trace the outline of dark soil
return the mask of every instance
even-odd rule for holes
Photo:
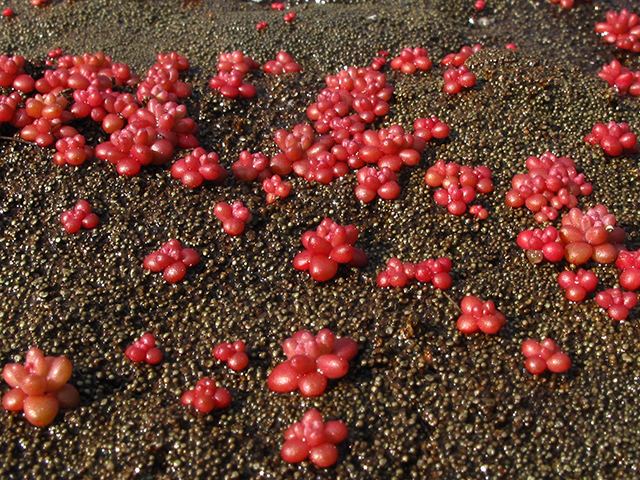
[[[136,178],[119,177],[112,166],[96,159],[79,167],[59,167],[52,163],[53,150],[6,140],[0,142],[0,365],[23,360],[27,349],[36,345],[48,355],[64,355],[75,364],[71,382],[81,393],[81,404],[44,428],[32,427],[20,413],[0,413],[0,478],[125,478],[210,479],[640,478],[640,380],[640,333],[638,308],[623,322],[612,322],[592,297],[581,304],[568,303],[555,278],[566,265],[531,265],[514,240],[521,230],[537,227],[530,213],[504,205],[512,175],[525,171],[525,158],[548,150],[574,159],[595,190],[579,205],[585,209],[604,202],[627,233],[627,248],[639,249],[639,155],[611,158],[582,140],[596,122],[624,121],[640,133],[639,99],[619,97],[595,73],[616,57],[640,71],[638,54],[625,55],[602,43],[592,28],[610,10],[638,7],[632,0],[595,0],[565,12],[545,0],[490,0],[479,14],[470,0],[400,1],[295,5],[296,19],[290,26],[266,3],[208,1],[56,0],[41,9],[17,0],[4,2],[17,13],[0,28],[0,53],[25,55],[36,74],[47,52],[56,46],[71,54],[102,51],[143,75],[159,52],[178,51],[192,62],[186,78],[195,92],[187,107],[201,127],[201,145],[229,167],[242,149],[275,155],[274,131],[305,121],[305,108],[324,86],[323,78],[348,65],[367,66],[381,48],[396,55],[404,46],[425,46],[436,66],[429,72],[406,76],[385,70],[396,89],[390,112],[376,127],[399,123],[408,129],[416,117],[436,115],[452,127],[450,139],[429,143],[420,165],[401,171],[399,200],[361,205],[353,194],[355,174],[324,186],[294,178],[294,192],[286,200],[267,206],[261,186],[226,182],[190,190],[171,177],[168,166],[145,168]],[[283,358],[281,342],[300,328],[316,332],[327,327],[361,345],[347,376],[330,382],[326,393],[315,399],[270,393],[265,378]],[[291,266],[303,232],[313,228],[325,217],[360,228],[359,245],[371,261],[364,270],[343,269],[335,279],[320,285]],[[446,214],[422,179],[427,168],[438,160],[490,167],[497,189],[479,200],[490,212],[486,221]],[[311,407],[348,424],[349,438],[339,446],[339,463],[325,471],[308,464],[288,465],[279,456],[285,429]],[[257,73],[249,77],[259,90],[256,100],[225,100],[206,86],[220,53],[240,49],[262,64],[285,49],[304,66],[304,73],[275,77]],[[374,280],[390,256],[415,262],[447,255],[453,260],[453,287],[445,294],[421,283],[402,289],[378,289]],[[172,237],[201,253],[202,261],[176,286],[141,268],[143,259]],[[457,304],[467,293],[493,300],[508,322],[498,335],[462,335],[456,330]],[[573,366],[565,375],[527,373],[520,347],[524,339],[549,336],[571,357]],[[442,56],[477,42],[486,47],[467,62],[480,81],[472,90],[451,97],[442,92]],[[233,403],[227,410],[202,416],[179,404],[180,395],[205,375],[232,391]],[[227,237],[212,212],[216,202],[243,200],[255,218],[240,238]],[[58,216],[83,197],[101,218],[100,227],[71,236],[62,229]],[[147,331],[154,333],[166,359],[160,366],[134,365],[124,355],[125,348]],[[211,355],[214,345],[244,339],[251,364],[242,372],[233,372]],[[601,290],[617,286],[617,268],[588,265],[598,274]],[[93,125],[79,124],[94,144],[103,137]],[[254,26],[264,19],[270,27],[259,33]],[[11,137],[16,131],[3,125],[0,134]],[[519,47],[515,52],[503,48],[510,41]]]

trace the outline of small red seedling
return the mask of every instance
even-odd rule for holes
[[[373,70],[378,71],[385,65],[387,64],[387,59],[383,56],[377,56],[379,57],[375,57],[370,66]]]
[[[266,193],[266,200],[269,204],[273,203],[278,199],[287,197],[290,193],[293,185],[289,182],[281,180],[283,179],[278,175],[274,175],[269,178],[267,178],[262,182],[263,189]]]
[[[591,133],[584,137],[584,141],[593,145],[600,145],[607,155],[614,156],[618,156],[622,154],[633,154],[638,153],[639,149],[636,134],[630,131],[630,127],[626,122],[618,123],[611,121],[606,125],[599,123],[594,126]]]
[[[24,411],[25,417],[31,424],[40,427],[45,426],[52,422],[60,409],[68,409],[77,406],[79,402],[79,394],[76,388],[66,383],[72,375],[72,363],[64,357],[45,357],[41,350],[34,347],[27,352],[25,364],[13,363],[5,365],[3,372],[3,378],[13,388],[2,397],[2,406],[8,411]]]
[[[553,4],[558,4],[564,9],[570,9],[574,6],[575,2],[575,0],[548,0]],[[592,0],[584,0],[588,2]]]
[[[367,263],[366,254],[360,249],[354,246],[359,233],[354,225],[341,226],[326,217],[317,228],[315,232],[311,230],[306,232],[302,236],[302,244],[306,249],[294,257],[293,266],[299,270],[308,270],[313,279],[320,282],[326,281],[334,277],[337,272],[339,264],[345,264],[355,267],[364,267]]]
[[[576,302],[581,302],[586,297],[587,293],[595,290],[598,282],[596,275],[592,272],[579,269],[577,273],[566,271],[561,272],[558,277],[558,283],[566,292],[566,298],[571,301]]]
[[[243,81],[244,75],[251,70],[260,68],[259,64],[249,57],[244,55],[240,50],[228,53],[223,53],[219,56],[219,60],[217,65],[218,75],[210,79],[209,84],[210,88],[219,91],[221,95],[230,98],[234,98],[238,97],[245,98],[252,98],[256,96],[257,91],[254,85]]]
[[[613,60],[610,64],[603,66],[602,70],[597,75],[604,80],[621,95],[630,94],[633,96],[640,96],[640,71],[631,72],[629,68],[625,67],[617,60]]]
[[[326,387],[328,378],[335,379],[346,375],[349,369],[349,361],[357,354],[358,348],[356,341],[346,337],[336,338],[330,330],[324,328],[315,337],[309,332],[303,330],[299,331],[283,343],[283,349],[288,360],[276,366],[269,376],[267,384],[271,390],[278,393],[287,393],[299,389],[302,394],[307,397],[314,397],[322,394]]]
[[[155,272],[163,271],[164,279],[171,283],[175,283],[183,279],[186,273],[186,268],[195,265],[199,262],[200,256],[196,251],[189,248],[183,248],[178,240],[172,239],[160,248],[161,249],[150,254],[144,259],[143,268]]]
[[[415,120],[413,125],[414,129],[414,135],[428,142],[431,138],[442,139],[446,138],[450,132],[449,126],[434,116],[430,118],[420,118]]]
[[[263,66],[263,70],[267,73],[274,75],[281,75],[285,73],[298,72],[302,71],[302,67],[298,64],[295,61],[287,52],[281,51],[276,55],[276,59],[266,62]]]
[[[214,348],[213,353],[215,358],[221,361],[225,361],[232,370],[237,371],[241,371],[248,365],[249,359],[245,352],[246,346],[243,341],[236,341],[232,343],[221,343]]]
[[[148,364],[154,365],[160,363],[163,359],[163,355],[160,349],[155,346],[155,339],[154,335],[150,333],[145,333],[140,339],[136,341],[125,350],[125,354],[129,359],[135,363],[140,363],[144,361]]]
[[[179,179],[184,185],[191,188],[195,188],[201,185],[204,180],[219,182],[223,182],[227,178],[228,174],[227,170],[220,164],[218,155],[214,152],[207,153],[203,148],[198,147],[185,157],[178,160],[171,166],[171,175],[175,178]]]
[[[393,257],[388,260],[386,270],[380,273],[377,278],[377,285],[383,289],[390,286],[397,287],[404,287],[410,281],[414,279],[424,283],[431,282],[435,288],[445,290],[451,287],[452,283],[450,272],[452,265],[450,259],[443,257],[436,259],[431,259],[415,264],[407,262],[403,264],[399,259]]]
[[[464,313],[457,319],[457,327],[462,333],[469,334],[473,333],[479,330],[488,334],[495,334],[506,324],[506,320],[503,314],[495,309],[495,304],[491,301],[483,302],[478,297],[472,296],[467,296],[462,299],[460,307]]]
[[[621,287],[632,291],[640,288],[640,250],[636,251],[621,251],[618,258],[616,261],[616,266],[622,269],[619,280]]]
[[[252,221],[252,217],[251,212],[244,205],[241,201],[236,201],[231,205],[225,202],[220,202],[215,205],[214,210],[215,216],[222,222],[223,228],[228,235],[235,236],[241,235],[245,229],[245,225]]]
[[[221,387],[217,387],[214,380],[206,377],[198,381],[195,388],[184,393],[181,398],[182,405],[191,405],[197,410],[203,413],[208,413],[214,409],[219,409],[227,407],[231,402],[232,398],[230,392],[226,389]]]
[[[592,184],[585,182],[585,174],[578,174],[573,159],[566,157],[558,157],[552,153],[547,151],[539,157],[531,156],[527,159],[526,163],[528,174],[516,174],[512,179],[512,189],[506,194],[506,204],[513,208],[518,208],[524,205],[531,211],[535,213],[535,220],[539,223],[554,220],[558,217],[558,211],[564,207],[573,208],[577,206],[577,196],[581,195],[585,196],[590,195],[593,189]]]
[[[81,228],[92,229],[98,225],[99,219],[97,215],[91,212],[91,205],[85,200],[80,200],[73,209],[68,210],[62,213],[60,219],[63,226],[66,231],[71,234],[77,233]]]
[[[544,259],[551,262],[560,262],[564,257],[564,246],[560,243],[557,229],[552,226],[547,226],[544,230],[540,229],[526,230],[519,233],[517,239],[517,244],[526,251],[526,254],[530,261],[535,264],[540,263]]]
[[[400,192],[400,188],[397,182],[397,177],[396,173],[388,168],[384,167],[379,170],[373,167],[363,167],[358,171],[357,176],[358,184],[355,189],[355,195],[361,201],[366,203],[370,202],[377,196],[385,200],[389,200],[397,198]]]
[[[464,88],[471,88],[477,83],[476,75],[469,71],[468,67],[465,65],[461,65],[460,67],[446,70],[444,73],[444,81],[445,81],[443,89],[447,94],[453,95],[459,93]]]
[[[335,445],[343,441],[348,436],[348,430],[345,424],[339,421],[331,421],[324,424],[322,416],[317,410],[311,409],[304,414],[302,422],[295,423],[288,428],[284,435],[286,440],[281,450],[281,457],[288,463],[298,463],[308,458],[316,467],[327,468],[335,463],[338,457],[338,451]]]
[[[453,162],[445,164],[443,160],[438,162],[428,169],[425,175],[425,181],[429,187],[439,188],[434,194],[434,200],[440,205],[447,207],[448,211],[454,215],[463,215],[467,210],[467,205],[476,198],[476,193],[491,193],[494,187],[491,172],[487,167],[481,166],[474,168],[463,166]],[[474,215],[481,219],[487,218],[488,212],[482,207],[478,205],[472,205],[468,210]]]
[[[637,295],[633,292],[623,292],[619,289],[607,289],[607,290],[600,292],[596,295],[596,301],[598,305],[607,311],[608,316],[614,320],[619,321],[625,320],[629,314],[629,310],[637,304]]]
[[[85,144],[85,136],[78,134],[65,137],[56,141],[55,146],[57,150],[53,158],[55,164],[60,165],[64,165],[66,164],[76,166],[81,165],[87,159],[92,158],[94,153],[93,148]]]
[[[269,158],[261,153],[251,153],[248,151],[240,151],[239,158],[231,167],[234,173],[236,180],[249,183],[257,179],[260,182],[272,175],[269,169]]]
[[[482,46],[480,44],[476,44],[474,47],[464,46],[461,48],[460,52],[447,54],[443,59],[440,66],[458,67],[464,64],[467,59],[472,55],[476,53],[482,49]],[[484,1],[482,1],[482,7],[484,7]]]
[[[561,373],[567,371],[571,365],[571,360],[566,354],[562,352],[552,339],[546,338],[541,344],[532,339],[526,340],[522,346],[522,351],[526,358],[525,366],[527,370],[533,374],[537,375],[542,373],[548,369],[552,372],[557,373]]]
[[[400,71],[405,74],[412,74],[418,70],[425,71],[431,69],[432,63],[428,56],[427,50],[423,48],[417,47],[415,48],[404,48],[399,56],[393,59],[390,64],[391,68]]]
[[[595,27],[595,31],[602,36],[604,41],[607,43],[615,44],[617,48],[636,52],[640,52],[640,23],[638,15],[623,8],[619,13],[608,11],[606,15],[606,22],[597,23]]]
[[[617,259],[620,246],[624,241],[626,234],[622,228],[615,226],[616,220],[615,216],[608,211],[605,205],[600,204],[584,213],[579,208],[573,208],[562,217],[562,225],[559,231],[560,240],[564,245],[564,254],[567,261],[575,265],[582,265],[591,259],[600,264],[606,264],[613,263]]]

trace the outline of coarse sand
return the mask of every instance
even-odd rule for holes
[[[25,0],[5,0],[17,15],[0,21],[0,53],[25,56],[33,73],[41,72],[46,53],[57,46],[72,54],[102,51],[144,76],[159,52],[177,51],[192,63],[184,79],[194,90],[187,111],[201,125],[200,146],[217,152],[228,169],[242,149],[275,155],[274,131],[306,121],[305,110],[324,86],[324,77],[348,66],[367,66],[381,49],[397,55],[403,47],[426,47],[435,66],[429,72],[406,75],[383,69],[395,89],[390,114],[375,123],[376,129],[396,122],[409,129],[415,118],[436,115],[452,127],[449,139],[429,143],[418,166],[400,170],[401,196],[396,200],[360,204],[353,195],[354,173],[325,186],[293,178],[294,190],[288,199],[268,205],[259,184],[226,183],[189,190],[169,174],[169,166],[144,167],[138,177],[119,177],[112,165],[96,159],[77,167],[58,167],[52,161],[53,150],[0,139],[0,365],[21,360],[30,346],[71,359],[75,369],[70,381],[81,393],[80,407],[61,413],[49,427],[33,428],[20,413],[0,412],[0,479],[319,479],[640,478],[640,333],[638,308],[623,323],[610,320],[592,297],[580,304],[569,303],[555,280],[565,264],[532,265],[514,240],[521,230],[537,227],[530,212],[504,204],[513,174],[525,172],[525,158],[548,151],[572,158],[594,187],[593,195],[579,201],[582,209],[604,203],[627,233],[627,249],[638,250],[639,155],[611,158],[582,140],[596,122],[628,122],[633,132],[640,133],[639,99],[617,95],[596,73],[615,58],[640,71],[640,59],[601,42],[593,29],[609,10],[638,9],[632,0],[580,0],[567,12],[545,0],[492,0],[478,13],[471,0],[299,3],[277,13],[268,3],[210,1],[56,0],[38,9]],[[270,371],[284,359],[281,342],[300,328],[316,332],[326,327],[357,340],[360,349],[346,377],[330,381],[326,393],[316,398],[270,393],[265,382]],[[359,227],[358,245],[370,258],[363,270],[344,268],[334,280],[321,284],[291,266],[302,235],[326,217]],[[477,199],[489,212],[488,220],[451,216],[433,201],[433,191],[424,184],[424,171],[438,160],[490,167],[496,190]],[[279,456],[284,430],[312,407],[349,427],[335,466],[323,471],[306,462],[289,466]],[[262,64],[285,49],[305,68],[302,73],[274,77],[259,71],[247,77],[259,90],[255,100],[227,100],[207,87],[220,53],[239,49]],[[453,287],[444,293],[426,284],[380,290],[374,280],[391,256],[415,262],[447,255],[453,262]],[[202,261],[174,286],[142,268],[142,260],[173,237],[201,253]],[[508,321],[498,335],[461,335],[456,328],[459,300],[470,293],[495,302]],[[568,373],[534,376],[526,371],[520,347],[524,339],[552,337],[573,361]],[[442,56],[478,42],[485,48],[466,62],[479,79],[474,88],[453,96],[442,93]],[[203,416],[180,404],[180,395],[208,375],[233,394],[231,407]],[[212,213],[216,202],[243,200],[255,217],[242,237],[228,237]],[[102,222],[96,229],[69,236],[62,228],[58,216],[81,199],[89,200]],[[130,363],[123,350],[145,332],[153,332],[166,360],[159,366]],[[244,339],[251,364],[243,372],[233,372],[212,356],[215,344]],[[587,265],[598,274],[600,290],[617,286],[617,268]],[[97,127],[79,122],[92,146],[107,138]],[[298,15],[291,25],[282,20],[289,10]],[[16,130],[4,125],[0,135],[12,137]],[[261,32],[254,27],[262,20],[270,25]]]

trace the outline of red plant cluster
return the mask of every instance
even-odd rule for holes
[[[336,445],[346,439],[348,432],[346,425],[342,422],[338,421],[323,422],[322,416],[317,410],[313,409],[305,413],[301,422],[295,423],[285,431],[285,442],[281,450],[281,457],[288,463],[297,463],[309,459],[316,467],[326,468],[332,465],[337,461],[338,453]]]
[[[548,0],[553,4],[560,4],[561,7],[565,9],[572,9],[575,3],[575,0]],[[584,0],[588,2],[592,0]]]
[[[468,67],[462,64],[459,68],[447,69],[444,73],[444,81],[445,81],[443,89],[447,94],[453,95],[459,93],[464,88],[470,88],[474,86],[477,80],[475,74],[469,71]]]
[[[526,254],[531,263],[535,264],[540,263],[544,259],[551,262],[560,262],[564,257],[564,248],[563,244],[559,242],[558,232],[556,228],[552,226],[548,226],[544,230],[540,229],[526,230],[519,233],[517,239],[517,244],[526,251]]]
[[[562,217],[560,231],[550,225],[543,230],[539,229],[522,231],[518,236],[517,241],[519,246],[527,251],[527,255],[532,263],[539,263],[544,259],[553,262],[559,262],[564,258],[570,263],[577,265],[583,264],[592,259],[599,264],[607,264],[615,261],[626,236],[625,231],[615,225],[615,216],[609,213],[604,205],[600,204],[584,213],[579,208],[573,208]]]
[[[496,334],[506,323],[506,319],[503,314],[496,309],[493,301],[482,302],[482,300],[474,296],[467,296],[462,299],[460,306],[463,313],[457,320],[457,327],[462,333],[469,334],[474,333],[479,330],[488,334]]]
[[[526,358],[525,365],[526,369],[531,373],[535,375],[541,374],[548,369],[552,372],[557,373],[561,373],[567,371],[571,365],[571,359],[564,353],[561,350],[552,339],[548,338],[539,343],[531,338],[522,343],[522,351]]]
[[[420,153],[425,148],[426,142],[419,134],[407,134],[400,125],[392,125],[388,128],[377,131],[372,130],[350,133],[348,129],[332,130],[330,135],[315,136],[310,125],[297,124],[291,133],[283,129],[276,131],[275,140],[282,152],[272,157],[270,164],[271,171],[280,175],[286,175],[292,171],[308,180],[313,180],[326,184],[348,173],[350,168],[359,169],[368,164],[376,164],[379,169],[388,168],[393,171],[397,171],[404,165],[415,166],[420,160]],[[439,135],[448,132],[448,127],[441,121],[431,129]],[[432,134],[427,123],[423,123],[424,127],[420,129],[421,134],[430,138]]]
[[[265,21],[263,21],[256,24],[256,29],[258,30],[262,30],[268,27],[268,23]]]
[[[548,151],[543,153],[540,157],[530,156],[526,162],[528,173],[515,175],[512,180],[512,189],[506,195],[506,202],[510,207],[517,208],[524,205],[531,211],[536,213],[534,218],[539,223],[556,219],[561,208],[565,207],[572,208],[577,206],[577,195],[590,195],[593,189],[591,184],[586,182],[583,174],[578,174],[573,160],[567,157],[559,157]]]
[[[559,286],[566,292],[566,297],[569,301],[578,302],[583,301],[587,294],[595,290],[598,283],[597,277],[593,272],[580,269],[575,273],[570,271],[564,271],[559,274],[558,279]]]
[[[57,151],[54,155],[53,160],[56,165],[64,165],[66,164],[75,166],[80,165],[87,159],[91,159],[94,154],[93,148],[85,144],[85,137],[79,134],[76,135],[64,137],[58,140],[55,145]]]
[[[222,182],[227,178],[228,174],[227,170],[220,164],[218,154],[214,152],[207,153],[203,148],[198,147],[185,157],[178,160],[171,166],[171,175],[175,178],[179,179],[184,185],[191,188],[195,188],[201,185],[204,180]]]
[[[638,152],[639,148],[636,135],[630,131],[630,127],[626,122],[618,123],[612,121],[606,125],[598,123],[593,127],[592,132],[584,137],[584,141],[594,145],[600,145],[607,155],[614,156],[618,156],[623,153],[630,154],[634,154]]]
[[[213,354],[216,359],[227,362],[228,367],[235,371],[241,371],[248,365],[249,359],[245,352],[246,348],[245,342],[239,340],[232,343],[222,343],[216,346],[213,351]]]
[[[358,348],[356,341],[346,337],[336,338],[329,329],[323,329],[315,337],[310,332],[302,330],[297,332],[283,343],[283,350],[288,359],[275,367],[268,378],[268,385],[271,390],[278,393],[287,393],[299,389],[302,394],[307,397],[319,396],[323,393],[327,385],[327,378],[335,379],[343,377],[349,371],[349,361],[357,354]]]
[[[220,54],[217,68],[218,72],[217,76],[211,78],[209,82],[210,89],[219,91],[221,95],[230,98],[234,98],[238,97],[245,98],[252,98],[256,96],[257,91],[254,85],[243,81],[244,75],[251,70],[260,68],[260,65],[248,56],[246,56],[240,51]]]
[[[614,60],[608,65],[604,65],[598,76],[606,81],[610,86],[615,88],[618,93],[622,95],[628,93],[634,96],[640,96],[640,71],[632,72],[628,67],[623,67],[618,60]]]
[[[272,172],[281,175],[286,175],[292,171],[309,181],[315,180],[320,183],[328,184],[335,178],[341,177],[349,172],[349,166],[345,162],[347,155],[344,148],[335,147],[335,141],[328,135],[314,137],[313,129],[310,125],[296,124],[291,133],[283,129],[276,131],[274,140],[283,153],[275,155],[270,162],[270,168]]]
[[[235,236],[239,236],[244,232],[246,224],[248,224],[252,219],[251,212],[244,205],[241,201],[237,201],[230,205],[225,202],[218,202],[214,208],[214,214],[222,223],[223,228],[228,235]]]
[[[160,363],[163,359],[163,355],[160,349],[155,346],[155,339],[154,335],[150,333],[145,333],[140,339],[136,341],[125,350],[125,354],[129,359],[135,363],[139,363],[144,362],[148,364],[153,365]]]
[[[283,18],[286,23],[290,23],[294,21],[296,17],[296,13],[294,12],[289,12],[283,16]]]
[[[266,200],[269,204],[273,203],[278,199],[287,197],[290,193],[293,185],[289,182],[281,180],[283,179],[278,175],[274,175],[269,178],[264,179],[262,183],[263,190],[266,192]]]
[[[255,61],[249,56],[245,56],[242,51],[235,51],[227,53],[221,53],[218,58],[217,70],[220,72],[230,72],[235,70],[243,74],[247,73],[251,70],[260,68],[260,64]]]
[[[302,243],[305,249],[296,255],[293,261],[294,267],[299,270],[308,270],[311,277],[316,281],[323,282],[333,278],[337,272],[339,264],[345,264],[357,268],[365,266],[367,262],[366,254],[359,248],[354,246],[359,233],[356,227],[352,225],[343,226],[339,225],[326,217],[314,231],[310,230],[302,234]]]
[[[66,231],[71,234],[77,233],[81,228],[92,229],[98,225],[99,219],[97,215],[91,211],[91,205],[85,200],[79,200],[74,208],[66,211],[62,213],[60,219],[63,226]]]
[[[109,131],[116,130],[111,133],[109,141],[98,145],[96,149],[96,156],[115,164],[118,172],[122,175],[136,175],[142,166],[150,164],[160,165],[168,161],[173,155],[175,147],[182,148],[194,148],[199,145],[195,136],[199,130],[197,123],[191,118],[186,117],[186,106],[176,104],[177,100],[190,96],[191,90],[184,82],[179,81],[179,73],[189,67],[188,59],[173,52],[169,54],[157,54],[158,63],[148,69],[147,76],[138,88],[137,96],[138,102],[147,101],[147,106],[136,109],[134,104],[128,100],[122,102],[121,120],[127,119],[127,125],[120,129],[116,129],[125,123],[114,118],[115,125],[107,127]],[[119,112],[114,103],[114,112]]]
[[[373,70],[378,71],[385,65],[387,64],[387,60],[386,55],[379,54],[379,56],[375,57],[370,66]]]
[[[640,250],[636,251],[621,251],[616,262],[616,266],[622,270],[619,279],[620,285],[627,290],[635,290],[640,288]]]
[[[20,134],[23,139],[34,142],[40,146],[44,147],[53,144],[55,140],[54,132],[62,129],[62,124],[67,123],[74,119],[74,116],[66,109],[70,102],[63,96],[57,96],[53,93],[49,93],[44,95],[37,94],[32,98],[25,100],[25,110],[19,109],[12,120],[13,126],[19,126],[23,125]]]
[[[170,283],[175,283],[183,279],[186,273],[186,268],[195,265],[199,262],[200,256],[195,250],[188,248],[183,248],[180,242],[175,239],[171,239],[157,251],[146,256],[143,263],[144,268],[153,272],[158,272],[163,271],[163,275],[166,281]]]
[[[39,427],[45,426],[52,422],[60,408],[67,409],[77,406],[79,402],[79,394],[76,388],[66,383],[72,375],[72,363],[64,357],[45,357],[41,350],[34,347],[27,352],[25,364],[13,363],[5,365],[3,372],[3,379],[13,388],[2,397],[2,405],[8,411],[23,411],[27,420],[32,424]]]
[[[443,257],[436,259],[430,259],[414,264],[409,262],[405,263],[401,262],[398,258],[393,257],[388,260],[386,270],[377,275],[377,285],[383,289],[390,286],[397,287],[404,287],[409,282],[414,279],[420,282],[425,283],[431,282],[435,288],[445,290],[451,287],[452,283],[452,279],[450,273],[452,265],[450,259]]]
[[[431,138],[442,139],[448,137],[450,130],[449,126],[445,123],[441,121],[435,116],[428,118],[419,118],[415,120],[413,125],[414,129],[414,137],[416,136],[422,138],[425,142],[431,140]]]
[[[419,70],[424,71],[428,70],[432,67],[432,63],[428,56],[427,50],[419,47],[412,48],[404,48],[399,56],[391,60],[390,65],[392,69],[399,70],[405,74],[412,74]]]
[[[177,102],[181,99],[187,98],[191,96],[191,89],[187,84],[179,80],[180,72],[187,70],[190,65],[187,58],[179,55],[174,51],[169,54],[158,53],[157,57],[158,63],[149,68],[147,72],[146,77],[139,85],[137,91],[137,98],[140,103],[144,103],[154,97],[159,103]]]
[[[90,85],[87,89],[79,90],[74,90],[73,95],[74,103],[70,106],[70,111],[78,118],[90,117],[94,121],[101,122],[102,128],[106,133],[111,134],[118,130],[122,129],[131,116],[138,110],[139,106],[134,95],[127,93],[121,93],[110,89],[100,90],[98,86],[94,85]]]
[[[231,402],[232,398],[230,392],[226,389],[221,387],[217,387],[214,380],[206,377],[199,380],[193,390],[189,390],[182,395],[181,402],[184,405],[191,405],[197,410],[203,413],[208,413],[214,409],[219,409],[227,407]]]
[[[18,55],[10,57],[4,54],[0,54],[0,87],[13,87],[14,89],[24,93],[30,93],[36,87],[32,77],[26,74],[24,68],[26,62],[25,61],[24,57]]]
[[[349,67],[348,69],[340,71],[334,76],[330,75],[325,78],[327,88],[323,89],[317,97],[317,101],[307,108],[307,117],[315,122],[314,127],[319,134],[324,134],[330,131],[341,132],[335,140],[341,141],[346,136],[342,130],[347,129],[347,133],[363,132],[364,128],[363,124],[371,123],[376,118],[387,114],[389,110],[388,102],[393,92],[393,86],[387,83],[385,75],[368,67],[364,68]],[[357,113],[349,115],[352,109]]]
[[[421,136],[409,134],[399,125],[395,124],[377,131],[367,129],[361,136],[357,134],[353,136],[352,143],[359,144],[357,155],[349,158],[347,163],[353,168],[360,168],[367,164],[375,164],[381,169],[386,167],[395,172],[399,170],[403,165],[414,166],[420,162],[420,155],[427,143]]]
[[[600,307],[606,310],[609,317],[616,321],[621,321],[626,319],[629,314],[629,310],[637,304],[637,295],[633,292],[623,292],[619,289],[607,289],[607,290],[600,292],[596,295],[596,301]]]
[[[15,91],[8,96],[0,95],[0,123],[10,122],[14,116],[17,109],[18,111],[19,105],[23,102],[22,97],[20,93]],[[0,79],[3,73],[0,70]]]
[[[281,75],[285,73],[298,72],[302,71],[302,67],[298,64],[295,61],[288,52],[281,51],[277,53],[275,60],[270,60],[263,65],[263,70],[267,73],[275,75]]]
[[[563,216],[559,233],[559,239],[564,246],[564,254],[567,261],[575,265],[583,264],[591,259],[600,264],[607,264],[612,263],[618,258],[618,253],[622,248],[621,244],[624,242],[626,235],[623,229],[615,226],[616,219],[614,215],[609,213],[605,205],[600,204],[584,213],[579,208],[573,208]]]
[[[293,172],[307,180],[328,184],[334,179],[346,175],[350,169],[361,169],[369,164],[377,165],[379,173],[368,168],[359,174],[359,186],[355,192],[362,201],[371,201],[377,194],[383,197],[396,198],[399,192],[392,174],[384,170],[386,168],[394,172],[404,165],[412,166],[417,164],[428,140],[432,138],[445,138],[449,133],[449,127],[435,117],[418,119],[414,123],[414,134],[409,134],[399,125],[392,125],[379,131],[365,130],[365,125],[388,112],[388,103],[393,91],[393,86],[386,83],[385,76],[369,67],[365,68],[349,67],[336,75],[326,77],[327,88],[322,90],[314,103],[307,108],[307,117],[315,122],[313,126],[302,124],[295,125],[291,131],[280,129],[275,134],[274,139],[281,152],[271,158],[269,168],[272,173],[283,176]]]
[[[115,63],[103,53],[61,56],[62,51],[57,49],[50,52],[47,64],[53,68],[45,71],[43,77],[36,81],[24,72],[24,58],[0,56],[0,85],[11,86],[26,93],[35,89],[38,93],[24,100],[24,107],[20,106],[23,97],[16,91],[8,97],[0,97],[0,121],[7,121],[20,130],[22,138],[46,147],[56,142],[55,164],[79,165],[93,156],[93,150],[75,128],[66,124],[76,119],[87,118],[101,123],[104,131],[110,135],[109,141],[97,145],[94,152],[97,157],[115,164],[119,174],[135,176],[143,165],[164,163],[172,157],[175,147],[189,149],[197,147],[198,126],[194,120],[186,117],[186,106],[175,103],[191,94],[191,89],[179,79],[180,73],[190,66],[188,60],[174,52],[157,56],[158,62],[149,69],[143,82],[125,64]],[[136,95],[121,92],[115,89],[138,85]],[[61,93],[72,89],[71,100]]]
[[[389,200],[397,198],[400,192],[400,188],[397,182],[397,176],[395,172],[385,166],[379,170],[373,167],[363,167],[358,170],[357,176],[358,184],[355,189],[355,195],[361,201],[367,203],[375,199],[376,195],[385,200]]]
[[[467,46],[463,46],[459,53],[450,53],[445,56],[441,62],[441,66],[458,67],[464,64],[467,59],[472,55],[476,53],[482,49],[481,44],[477,44],[472,47]]]
[[[239,158],[231,167],[237,180],[244,182],[251,182],[257,179],[258,181],[262,182],[271,175],[269,168],[269,159],[262,153],[251,153],[248,151],[240,151]]]
[[[609,10],[606,15],[606,22],[597,23],[595,27],[595,31],[602,36],[604,41],[608,43],[615,44],[617,48],[624,50],[629,50],[635,52],[640,52],[640,19],[637,14],[631,13],[628,10],[624,9],[617,13]]]
[[[425,181],[427,185],[433,188],[441,187],[434,194],[434,200],[440,205],[447,207],[448,211],[454,215],[461,215],[466,212],[468,204],[475,200],[477,192],[485,194],[492,192],[494,187],[491,172],[487,167],[481,166],[474,168],[460,165],[454,162],[446,163],[441,160],[428,169],[425,175]],[[482,219],[487,218],[488,212],[481,207],[471,212]]]

